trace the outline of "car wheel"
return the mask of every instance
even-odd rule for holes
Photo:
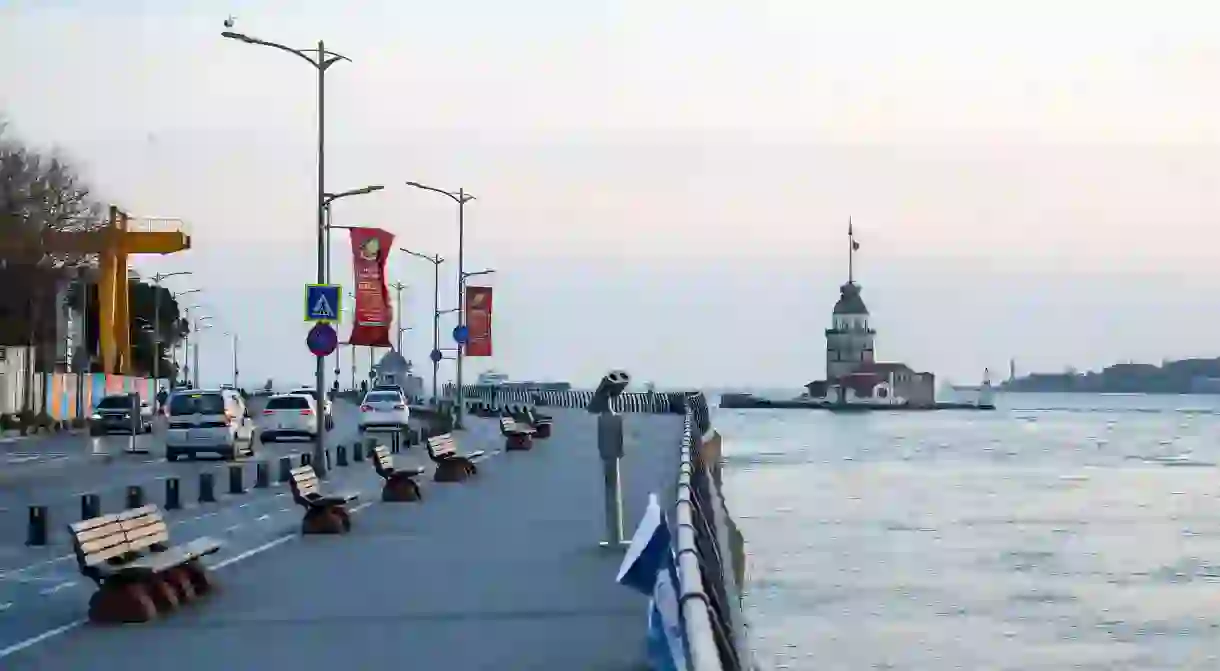
[[[261,442],[266,443],[272,443],[277,441],[277,436],[273,433],[267,433],[265,432],[260,435]]]
[[[172,462],[176,462],[179,456],[176,452],[166,451],[166,457],[167,461]]]

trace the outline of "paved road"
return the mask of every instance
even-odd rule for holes
[[[145,669],[286,668],[298,669],[377,668],[406,665],[427,669],[642,669],[646,599],[612,582],[621,554],[597,549],[601,531],[601,482],[592,418],[580,411],[558,411],[555,435],[528,453],[503,453],[494,422],[474,419],[460,440],[465,449],[491,450],[476,480],[448,486],[427,481],[422,505],[373,502],[378,485],[369,468],[340,469],[338,478],[367,490],[350,536],[303,538],[294,530],[300,513],[291,510],[258,523],[253,511],[228,513],[239,526],[226,536],[231,544],[212,562],[223,590],[205,601],[147,627],[92,627],[81,623],[90,586],[82,585],[72,569],[58,573],[60,582],[27,588],[35,596],[0,613],[0,666],[7,671],[61,671],[101,667],[106,659],[133,671]],[[628,529],[638,520],[649,490],[670,498],[676,474],[681,420],[672,416],[629,416],[624,488]],[[214,532],[223,522],[183,522],[173,532],[183,538]],[[409,451],[404,462],[420,459]]]
[[[166,478],[179,477],[183,510],[166,511],[173,538],[189,538],[205,535],[231,539],[231,548],[248,548],[295,528],[301,518],[284,485],[275,484],[269,489],[254,489],[255,461],[270,461],[272,483],[278,477],[278,457],[290,454],[295,466],[301,453],[311,450],[312,444],[302,441],[257,445],[254,458],[241,461],[245,494],[228,493],[230,462],[217,460],[167,462],[157,434],[138,439],[151,450],[146,454],[126,454],[128,437],[116,436],[92,440],[86,436],[57,436],[29,439],[0,449],[0,464],[7,463],[0,478],[0,633],[6,629],[5,619],[19,618],[26,626],[18,627],[18,633],[29,633],[48,621],[64,621],[62,603],[77,603],[88,586],[77,572],[65,525],[80,518],[80,493],[87,492],[99,494],[104,512],[123,510],[128,485],[143,485],[148,503],[164,504]],[[32,548],[25,545],[29,504],[49,506],[50,537],[48,546]],[[367,460],[342,468],[334,467],[334,485],[364,489],[380,483]],[[328,436],[328,446],[351,445],[357,440],[354,406],[336,405],[336,428]],[[198,503],[199,473],[213,472],[217,502]],[[427,461],[414,449],[400,455],[403,464]],[[4,636],[0,636],[0,648],[5,647]]]

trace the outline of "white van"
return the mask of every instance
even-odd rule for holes
[[[188,390],[172,393],[167,402],[168,425],[165,435],[166,459],[171,462],[184,455],[194,458],[200,453],[216,454],[225,458],[234,459],[241,455],[252,455],[255,429],[240,394],[231,390]]]

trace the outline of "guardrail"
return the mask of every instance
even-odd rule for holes
[[[679,600],[691,671],[737,671],[751,668],[745,643],[744,624],[740,601],[744,556],[742,539],[728,514],[721,496],[720,436],[712,430],[706,397],[702,393],[686,394],[684,425],[675,509],[675,549],[679,582]]]

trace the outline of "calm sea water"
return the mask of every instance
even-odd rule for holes
[[[756,657],[763,669],[870,670],[1220,670],[1220,397],[1174,397],[1013,394],[997,397],[997,412],[880,413],[847,415],[795,410],[716,410],[715,424],[725,437],[727,496],[747,540],[750,560],[746,599]]]

